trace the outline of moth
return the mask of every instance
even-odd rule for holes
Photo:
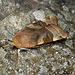
[[[13,39],[12,45],[15,45],[16,47],[23,48],[28,48],[36,46],[41,44],[48,43],[54,41],[60,40],[66,38],[68,35],[66,32],[61,29],[58,25],[57,17],[54,15],[47,17],[43,19],[29,25],[23,28],[19,31],[17,32]]]

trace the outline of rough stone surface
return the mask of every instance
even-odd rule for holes
[[[75,2],[72,0],[29,0],[0,0],[0,75],[75,75],[75,26],[74,21],[75,23],[75,16],[74,18],[75,12]],[[66,39],[59,41],[53,42],[49,44],[46,44],[42,45],[38,48],[29,50],[30,51],[26,51],[22,49],[12,48],[11,46],[11,42],[16,32],[26,26],[34,22],[35,21],[43,18],[50,15],[52,15],[55,14],[58,18],[58,24],[62,29],[68,33],[68,37]]]
[[[44,11],[40,10],[33,12],[33,14],[37,20],[41,20],[41,19],[45,18],[45,16]]]

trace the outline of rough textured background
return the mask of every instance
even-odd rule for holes
[[[75,75],[75,1],[73,0],[0,0],[0,75]],[[14,48],[13,50],[11,47],[11,42],[14,36],[17,31],[31,23],[43,18],[47,16],[51,15],[54,14],[58,17],[58,24],[63,30],[67,32],[69,36],[64,40],[54,42],[49,44],[43,45],[39,48],[30,50],[31,51],[24,51],[21,49]]]

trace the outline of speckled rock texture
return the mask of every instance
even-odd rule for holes
[[[75,75],[75,1],[73,0],[0,0],[0,75]],[[52,15],[55,14],[57,16],[58,20],[58,24],[64,31],[68,33],[68,37],[66,39],[54,42],[47,44],[41,45],[39,48],[31,49],[28,51],[23,50],[25,49],[12,48],[11,45],[11,41],[12,41],[15,34],[18,31],[24,27],[43,18],[48,16]]]

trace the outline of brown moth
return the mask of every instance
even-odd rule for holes
[[[18,47],[24,48],[33,47],[37,45],[38,45],[51,42],[54,41],[60,40],[65,38],[69,35],[61,29],[58,25],[57,21],[57,17],[55,16],[50,16],[48,17],[47,17],[43,19],[29,25],[23,28],[19,31],[17,32],[13,39],[12,45],[14,45]]]

